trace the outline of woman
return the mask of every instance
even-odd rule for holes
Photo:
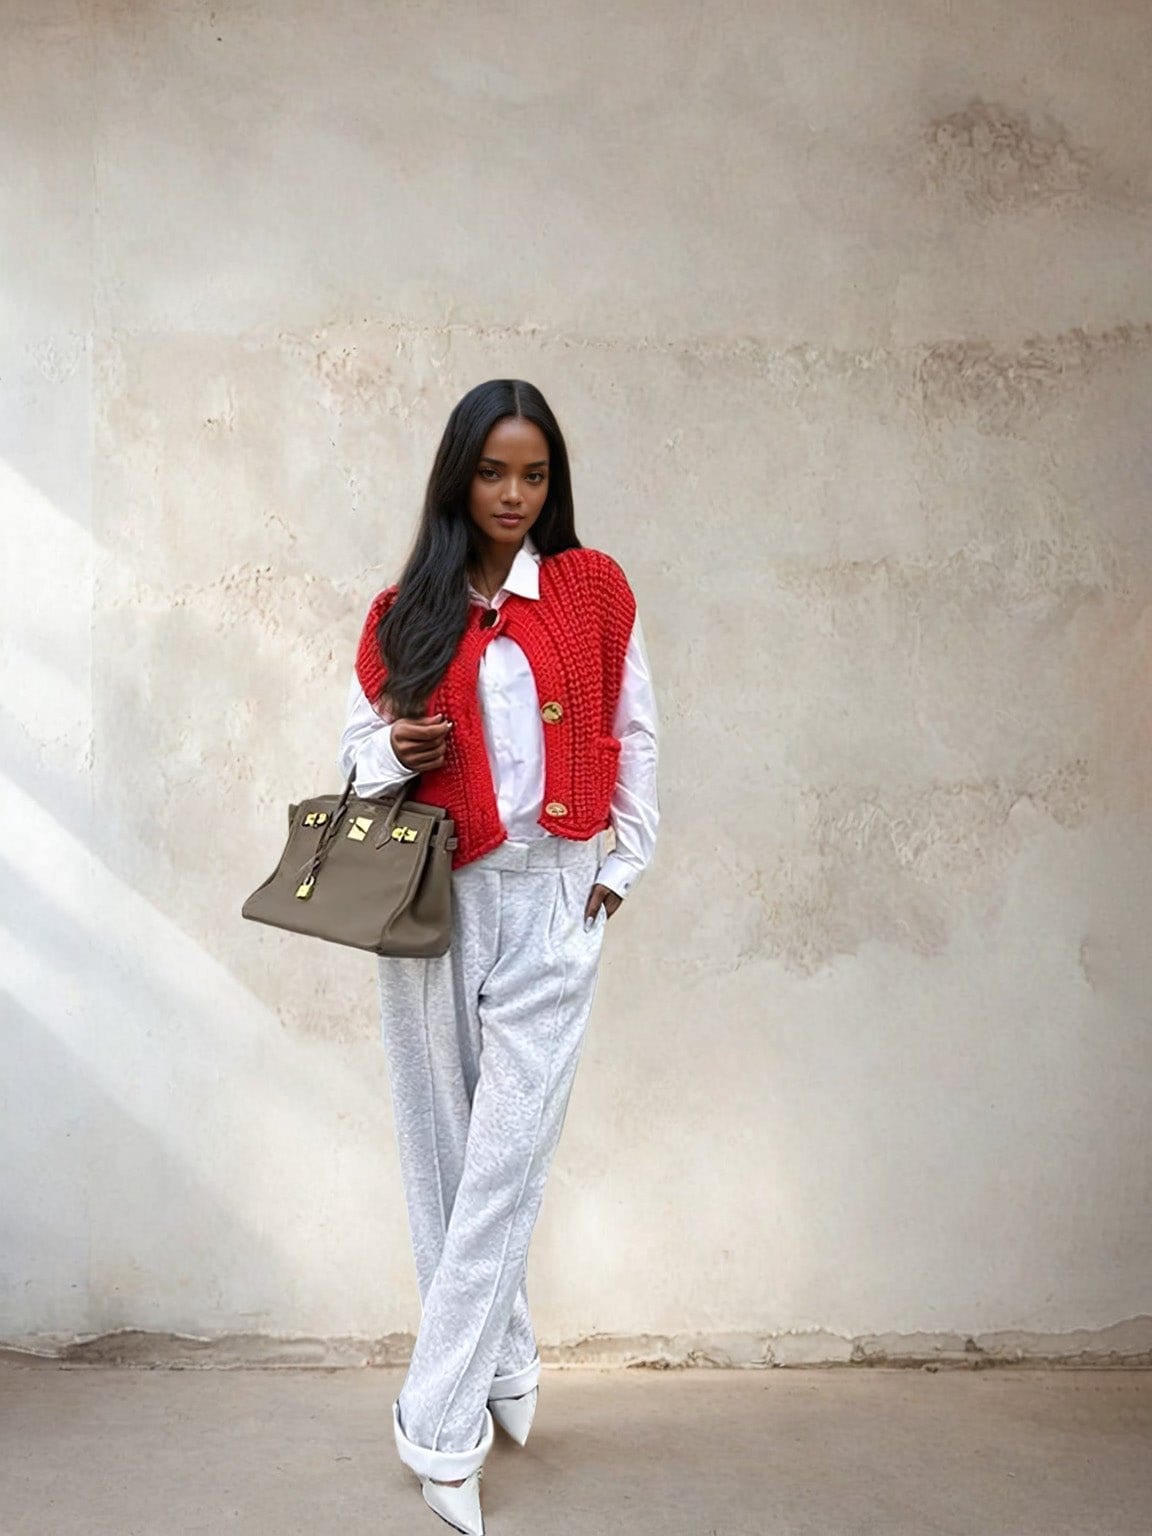
[[[479,1480],[497,1421],[523,1445],[535,1411],[540,1365],[524,1283],[529,1243],[568,1103],[593,997],[605,926],[650,860],[658,821],[655,702],[635,599],[622,570],[607,554],[583,547],[576,536],[567,447],[540,390],[520,380],[492,380],[469,390],[450,414],[433,466],[414,547],[398,581],[374,599],[360,637],[338,763],[362,796],[384,795],[407,783],[411,798],[448,807],[455,821],[452,949],[438,959],[379,959],[381,1023],[421,1300],[421,1320],[405,1382],[391,1409],[398,1455],[421,1479],[426,1503],[456,1529],[481,1536]],[[600,834],[610,826],[616,843],[605,858]]]

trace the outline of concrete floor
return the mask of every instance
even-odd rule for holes
[[[885,1536],[1127,1536],[1152,1532],[1152,1371],[852,1369],[638,1371],[546,1368],[533,1434],[523,1450],[498,1433],[481,1485],[489,1536],[561,1536],[626,1532],[630,1536],[816,1536],[881,1533]],[[149,1370],[9,1359],[0,1365],[0,1533],[4,1536],[187,1536],[225,1532],[304,1536],[448,1536],[449,1528],[424,1505],[416,1478],[398,1463],[391,1439],[390,1403],[404,1377],[401,1370],[309,1369]]]

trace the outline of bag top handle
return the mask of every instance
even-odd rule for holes
[[[313,879],[324,861],[329,847],[335,836],[341,822],[354,789],[355,771],[353,767],[330,819],[324,828],[313,854],[300,872],[305,881]],[[380,837],[375,845],[379,848],[390,837],[408,793],[411,781],[406,781],[398,790],[388,811]]]

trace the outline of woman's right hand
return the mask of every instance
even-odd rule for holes
[[[393,720],[391,734],[392,749],[399,761],[412,772],[424,772],[442,767],[445,757],[446,737],[453,727],[453,722],[444,720],[443,713],[427,718],[401,717]]]

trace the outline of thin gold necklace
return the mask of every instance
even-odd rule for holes
[[[481,569],[477,567],[474,573],[477,585],[483,593],[490,601],[496,592],[488,589],[487,578]],[[500,591],[499,585],[495,590]]]

